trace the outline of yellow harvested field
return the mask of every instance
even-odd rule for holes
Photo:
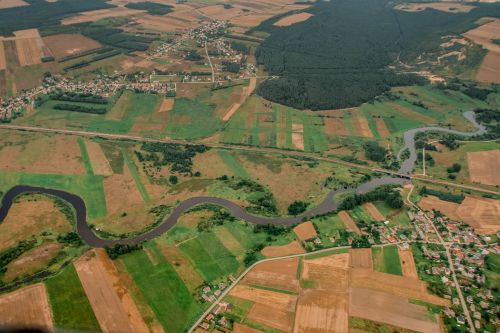
[[[403,275],[403,276],[418,279],[418,275],[414,259],[411,250],[404,250],[398,249]]]
[[[351,249],[349,250],[350,258],[350,266],[353,268],[360,268],[373,269],[372,250],[369,248],[365,249]]]
[[[58,34],[50,36],[46,37],[43,37],[43,41],[50,51],[53,56],[57,59],[73,55],[78,54],[91,50],[96,49],[101,47],[100,43],[94,40],[84,36],[80,34]]]
[[[10,8],[17,7],[25,6],[29,5],[28,3],[22,0],[0,0],[0,9]]]
[[[373,134],[370,129],[368,121],[364,116],[358,114],[354,116],[353,117],[353,125],[355,129],[355,130],[359,136],[369,138],[373,137]]]
[[[230,19],[229,22],[237,26],[248,28],[257,26],[263,22],[264,21],[275,15],[272,14],[249,14],[247,15],[235,17]]]
[[[40,35],[38,29],[27,29],[23,30],[19,30],[14,32],[14,39],[23,38],[40,38]]]
[[[338,215],[341,219],[345,225],[348,230],[354,232],[359,235],[361,235],[362,234],[360,229],[358,227],[355,222],[350,216],[347,211],[340,211],[338,214]]]
[[[105,332],[149,332],[127,290],[124,286],[119,284],[119,278],[115,275],[109,273],[116,270],[104,251],[91,251],[76,261],[74,265],[83,287],[101,328]]]
[[[278,257],[288,255],[304,253],[306,252],[304,250],[298,241],[293,241],[289,243],[290,244],[279,246],[266,246],[261,252],[264,256],[269,257]]]
[[[431,2],[427,3],[408,3],[397,5],[395,8],[402,11],[412,12],[416,12],[423,11],[427,9],[433,9],[445,12],[454,13],[461,13],[468,12],[475,8],[474,6],[461,3],[453,2]]]
[[[93,173],[96,175],[109,176],[113,174],[113,172],[109,162],[104,153],[99,143],[92,141],[87,140],[85,143],[86,147],[92,166]]]
[[[385,221],[386,219],[380,212],[375,205],[372,204],[374,203],[368,202],[362,205],[362,207],[367,211],[368,211],[372,218],[376,221]]]
[[[44,231],[50,231],[54,233],[65,233],[73,230],[65,215],[56,208],[53,200],[42,196],[37,196],[35,201],[32,197],[28,199],[23,198],[14,203],[10,209],[9,213],[5,219],[0,225],[0,251],[15,245],[18,242],[40,234]]]
[[[351,268],[350,284],[353,288],[366,288],[380,291],[406,298],[419,300],[433,304],[444,306],[450,306],[450,301],[428,293],[427,288],[425,283],[414,278],[400,276],[374,271],[370,269],[356,268]]]
[[[294,311],[297,299],[297,296],[265,290],[242,285],[238,285],[233,289],[231,290],[230,295],[252,301],[256,303],[267,304],[272,308],[276,310],[288,312],[289,311]]]
[[[471,152],[467,153],[468,166],[469,170],[469,176],[471,181],[476,182],[483,184],[490,185],[500,185],[500,173],[498,169],[500,165],[500,150],[493,150],[491,151]]]
[[[202,14],[212,19],[223,20],[227,20],[246,14],[241,8],[233,7],[226,10],[223,5],[211,5],[213,6],[208,6],[198,9]]]
[[[434,210],[438,211],[442,213],[448,217],[453,220],[459,220],[460,218],[457,213],[457,211],[459,204],[441,200],[434,196],[426,196],[419,202],[419,206],[425,211],[430,211]]]
[[[33,285],[19,289],[13,292],[0,296],[0,316],[2,326],[10,326],[18,328],[24,328],[34,330],[49,331],[53,330],[51,306],[48,299],[45,284],[38,283]]]
[[[41,59],[44,57],[44,44],[42,39],[40,37],[36,38],[19,38],[15,40],[17,55],[20,65],[23,66],[33,65],[42,63]]]
[[[347,253],[343,254],[339,254],[310,260],[303,260],[302,279],[310,280],[314,282],[314,289],[319,289],[332,291],[345,292],[349,286],[349,263],[350,255]]]
[[[460,204],[453,203],[441,200],[437,197],[429,196],[420,201],[419,206],[426,211],[430,211],[433,209],[439,211],[451,219],[458,221],[462,221],[472,226],[477,234],[493,234],[500,230],[500,201],[498,200],[479,197],[466,196],[463,202]]]
[[[304,12],[304,13],[300,13],[287,16],[279,20],[273,25],[277,26],[289,26],[296,23],[305,21],[314,15]]]
[[[500,39],[500,19],[493,19],[493,20],[465,33],[464,36],[487,49],[488,53],[484,59],[476,75],[476,79],[482,81],[487,82],[500,83],[500,45],[494,43],[494,40]]]
[[[382,138],[386,137],[390,135],[390,132],[385,122],[382,118],[376,118],[375,123],[376,121],[376,126],[377,130]]]
[[[473,197],[467,196],[457,209],[457,212],[462,221],[472,226],[477,234],[494,234],[500,230],[500,200],[490,199],[479,197]]]
[[[295,321],[294,332],[314,333],[318,332],[345,333],[349,332],[348,325],[348,301],[346,292],[334,292],[323,290],[306,290],[301,293],[297,308]]]
[[[247,315],[248,319],[282,331],[287,332],[291,332],[293,327],[294,321],[293,312],[287,311],[278,310],[267,304],[255,303],[252,307]]]
[[[244,283],[251,285],[256,285],[273,288],[281,290],[298,291],[299,289],[299,282],[297,279],[297,273],[299,262],[299,258],[286,259],[261,263],[256,266],[247,274],[243,280]]]
[[[307,221],[298,225],[298,226],[293,229],[294,232],[297,236],[302,241],[311,239],[317,237],[317,234],[315,229],[314,226],[311,221]]]
[[[349,315],[374,321],[387,323],[394,326],[425,333],[440,333],[441,331],[438,323],[429,318],[428,310],[423,306],[409,303],[406,298],[379,291],[362,288],[352,288],[350,293],[349,308]]]
[[[158,111],[160,113],[171,111],[173,108],[175,103],[175,99],[173,98],[165,98],[159,108]]]
[[[6,65],[5,50],[4,44],[2,40],[0,40],[0,70],[4,70],[6,69]]]

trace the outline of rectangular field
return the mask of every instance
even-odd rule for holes
[[[41,283],[22,288],[10,293],[0,296],[0,316],[2,325],[15,327],[19,327],[52,331],[54,327],[52,321],[52,314],[46,291],[45,285]]]
[[[101,47],[100,43],[94,40],[84,36],[80,34],[59,34],[57,35],[43,37],[43,41],[50,51],[53,56],[58,60],[65,57],[75,55],[91,50],[96,49]]]
[[[361,231],[358,227],[355,222],[348,213],[347,211],[340,211],[338,214],[338,215],[342,220],[348,230],[349,230],[356,233],[356,234],[361,235]]]
[[[391,245],[382,247],[372,248],[373,264],[375,270],[381,272],[397,275],[403,275],[397,245]]]
[[[500,150],[490,150],[492,151],[476,152],[468,152],[467,156],[470,180],[473,182],[477,182],[482,184],[491,185],[500,185],[500,173],[498,167],[500,164]]]

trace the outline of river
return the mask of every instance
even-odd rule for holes
[[[417,159],[417,154],[415,146],[415,135],[422,132],[437,131],[469,137],[486,133],[486,128],[476,122],[473,112],[465,112],[463,116],[477,128],[477,132],[461,132],[439,127],[426,127],[408,130],[404,134],[404,145],[398,155],[399,160],[402,152],[407,148],[410,153],[409,158],[402,162],[398,173],[402,176],[386,176],[372,179],[354,188],[345,188],[331,191],[319,205],[306,212],[297,216],[270,218],[250,214],[241,207],[230,201],[224,199],[212,197],[193,197],[182,202],[155,228],[142,234],[125,239],[113,240],[99,238],[89,226],[87,222],[87,215],[85,202],[81,197],[65,191],[41,187],[22,185],[15,186],[5,193],[1,201],[0,214],[0,223],[4,221],[16,197],[24,193],[36,193],[47,194],[64,200],[74,207],[76,214],[76,230],[85,243],[92,247],[102,247],[120,244],[127,245],[133,245],[158,237],[172,228],[183,213],[200,204],[214,204],[226,208],[236,217],[253,224],[266,224],[289,225],[295,224],[313,216],[324,214],[337,210],[339,203],[334,200],[335,195],[342,193],[351,192],[360,194],[365,193],[379,186],[388,184],[401,185],[409,184],[410,180],[404,175],[410,175]]]

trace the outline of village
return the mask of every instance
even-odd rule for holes
[[[164,94],[168,97],[175,97],[177,83],[196,84],[210,84],[215,89],[221,88],[235,80],[243,80],[256,75],[257,69],[255,65],[246,63],[243,54],[231,48],[231,44],[222,38],[228,22],[217,20],[178,35],[174,40],[160,43],[153,51],[148,53],[148,59],[172,56],[184,61],[187,56],[186,52],[182,51],[184,43],[194,41],[197,46],[205,49],[206,54],[200,57],[205,61],[202,65],[211,67],[210,71],[167,71],[155,68],[151,73],[140,71],[129,73],[117,73],[110,75],[101,72],[97,73],[93,79],[84,81],[69,78],[61,74],[45,73],[41,86],[23,92],[16,96],[4,100],[0,99],[0,122],[9,122],[19,116],[29,108],[37,107],[36,99],[55,92],[71,92],[88,94],[105,97],[111,97],[119,90],[128,89],[140,92],[158,94]],[[228,63],[238,64],[236,73],[228,72],[224,65]],[[217,57],[217,62],[212,65],[211,57]]]

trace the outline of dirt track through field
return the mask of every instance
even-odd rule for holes
[[[109,273],[105,265],[111,265],[102,260],[105,259],[96,252],[91,251],[75,262],[74,265],[83,287],[101,328],[103,332],[107,332],[112,333],[117,332],[124,333],[128,332],[133,333],[138,331],[143,332],[148,332],[147,328],[135,327],[132,324],[125,307],[115,290],[114,283],[116,283],[115,279],[111,280]],[[134,304],[131,300],[128,301],[129,305]]]
[[[229,121],[231,118],[237,111],[245,102],[248,97],[253,93],[256,87],[256,85],[257,79],[253,77],[249,79],[249,86],[244,88],[243,88],[239,102],[232,104],[231,106],[224,116],[222,120],[225,122]]]
[[[11,326],[19,328],[26,328],[52,331],[53,329],[51,308],[48,299],[45,284],[38,283],[33,285],[19,289],[13,292],[0,296],[0,324],[3,326]]]

